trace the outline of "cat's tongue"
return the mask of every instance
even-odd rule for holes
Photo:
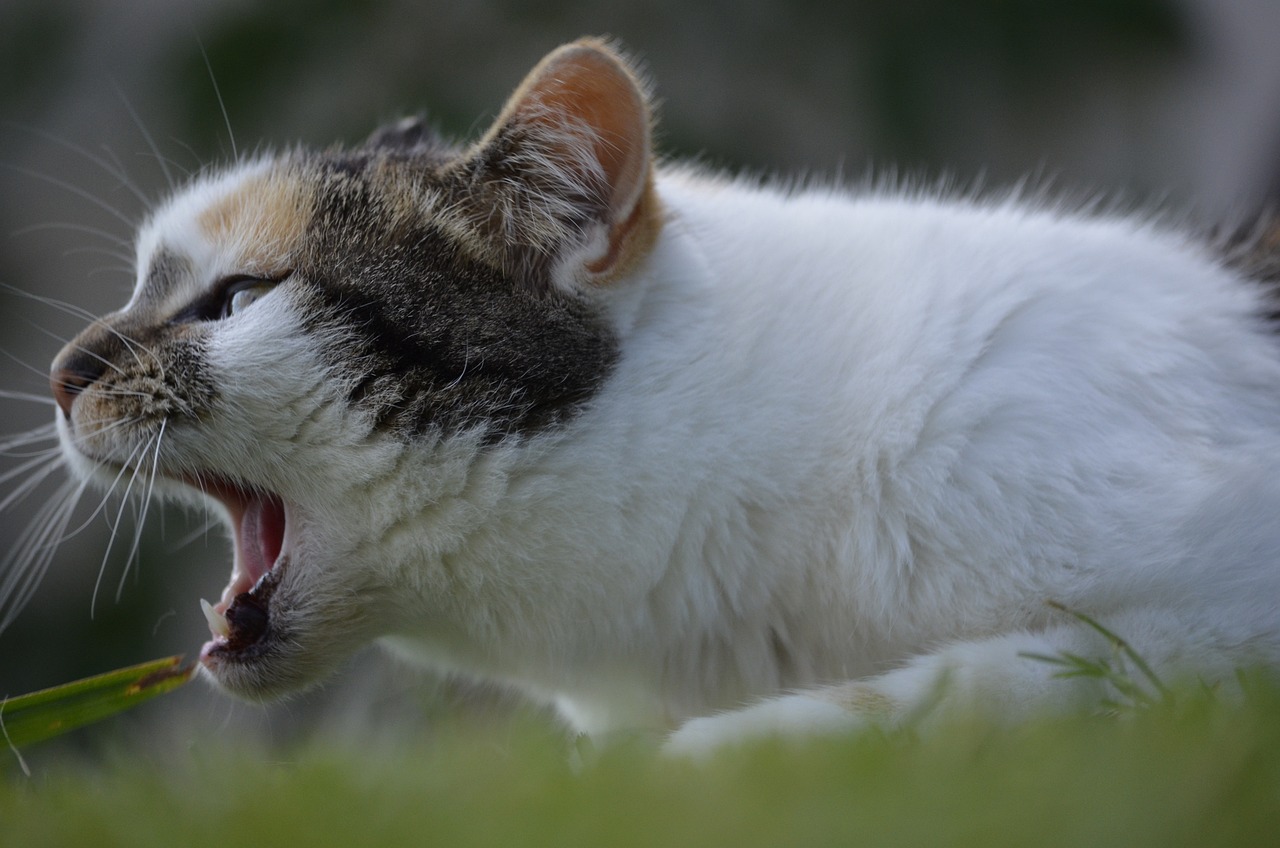
[[[273,494],[250,490],[225,480],[205,479],[198,482],[201,489],[221,502],[228,512],[234,535],[234,565],[231,580],[224,590],[218,604],[208,606],[219,614],[225,613],[237,596],[250,590],[272,568],[283,548],[287,523],[285,506],[282,500]]]
[[[240,503],[241,514],[232,518],[236,521],[235,544],[235,568],[232,581],[224,591],[219,606],[229,606],[236,596],[251,589],[260,578],[269,571],[277,559],[283,546],[286,521],[284,506],[281,500],[273,496],[254,494]]]
[[[200,489],[224,504],[234,533],[234,564],[231,579],[217,604],[211,604],[202,599],[200,603],[214,639],[203,646],[202,657],[214,651],[252,644],[262,636],[267,619],[266,605],[276,585],[263,577],[270,574],[284,547],[288,521],[285,503],[277,496],[247,489],[224,480],[199,480]]]

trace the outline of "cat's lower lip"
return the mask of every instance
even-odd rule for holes
[[[277,567],[263,575],[248,591],[238,594],[224,611],[210,607],[204,602],[214,638],[202,645],[200,660],[206,665],[211,665],[217,661],[236,658],[243,659],[262,652],[272,633],[270,610],[271,600],[280,581],[281,568]]]

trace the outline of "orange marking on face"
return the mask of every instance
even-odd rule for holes
[[[206,209],[198,218],[198,224],[212,243],[227,246],[239,253],[238,262],[244,273],[278,274],[287,270],[290,258],[298,252],[305,234],[308,221],[309,191],[302,180],[292,174],[274,171],[248,178]]]

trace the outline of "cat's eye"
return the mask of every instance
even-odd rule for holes
[[[268,277],[248,275],[233,275],[218,280],[209,290],[176,313],[170,320],[175,323],[216,321],[228,318],[243,311],[291,276],[293,271],[286,271],[276,276]]]
[[[221,312],[221,317],[226,318],[239,313],[250,306],[277,286],[280,280],[253,278],[242,278],[227,287],[224,294]]]

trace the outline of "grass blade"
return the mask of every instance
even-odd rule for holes
[[[195,664],[181,666],[182,656],[173,656],[113,671],[16,697],[4,699],[0,704],[0,728],[10,747],[19,748],[60,735],[71,730],[93,723],[175,689],[190,680],[195,671]]]

